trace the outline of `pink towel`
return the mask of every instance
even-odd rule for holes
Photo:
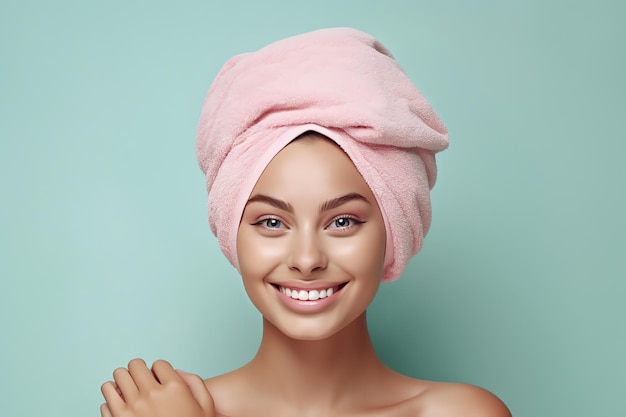
[[[280,150],[301,133],[312,130],[329,137],[344,149],[372,190],[381,209],[387,232],[386,256],[383,280],[390,281],[400,276],[411,256],[418,252],[431,223],[430,191],[436,180],[435,153],[448,147],[448,138],[445,126],[419,91],[408,78],[386,48],[369,35],[347,27],[316,31],[278,41],[255,52],[235,56],[225,64],[211,86],[204,103],[197,132],[197,154],[201,168],[205,174],[209,198],[209,223],[224,253],[234,266],[238,268],[236,244],[237,231],[245,204],[256,182],[269,162]]]

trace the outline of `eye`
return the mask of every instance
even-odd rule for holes
[[[339,216],[332,220],[327,228],[336,229],[348,229],[364,222],[360,221],[353,217],[347,216]]]
[[[252,225],[262,227],[262,228],[274,231],[275,230],[279,230],[285,228],[285,227],[284,223],[280,220],[276,218],[272,217],[266,217],[252,224]]]
[[[262,224],[266,227],[272,229],[277,229],[281,227],[283,223],[279,220],[274,218],[269,218],[261,221]]]

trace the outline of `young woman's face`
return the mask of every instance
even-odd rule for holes
[[[334,334],[363,314],[375,295],[381,280],[385,255],[385,229],[381,213],[372,192],[345,153],[335,143],[315,136],[291,142],[268,165],[255,186],[244,211],[238,232],[237,248],[240,270],[247,293],[255,305],[267,320],[291,338],[306,340],[323,339]]]

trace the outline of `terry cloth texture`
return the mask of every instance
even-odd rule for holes
[[[315,131],[335,141],[348,155],[375,195],[383,216],[387,233],[386,255],[383,281],[394,280],[402,274],[410,258],[419,251],[431,222],[430,192],[436,181],[435,154],[448,146],[447,130],[433,109],[384,46],[370,35],[351,28],[335,28],[316,31],[281,40],[252,53],[239,54],[226,62],[211,86],[204,102],[197,131],[196,145],[199,164],[206,177],[210,226],[227,258],[238,269],[236,244],[237,232],[244,207],[258,179],[273,157],[294,138],[307,131]]]

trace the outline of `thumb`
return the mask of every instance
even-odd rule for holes
[[[214,403],[213,399],[204,382],[198,375],[185,372],[178,369],[176,371],[186,384],[190,390],[195,400],[200,404],[201,408],[205,411],[206,415],[211,417],[215,415]]]

